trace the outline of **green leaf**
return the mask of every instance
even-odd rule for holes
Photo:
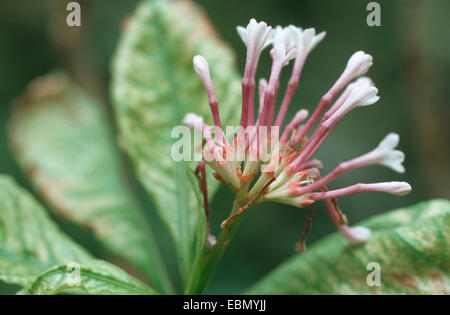
[[[68,291],[73,293],[96,294],[94,295],[104,294],[129,295],[158,294],[138,280],[132,277],[119,268],[113,265],[103,261],[94,260],[80,265],[62,265],[53,267],[39,275],[36,279],[20,292],[20,294],[50,295]]]
[[[352,247],[337,233],[321,241],[302,254],[296,256],[277,268],[247,293],[254,294],[417,294],[450,294],[450,220],[450,202],[445,200],[432,200],[377,216],[362,223],[362,225],[370,228],[373,234],[367,243],[360,246]],[[381,286],[368,286],[366,279],[374,280],[372,272],[376,271],[373,266],[366,267],[371,261],[380,264]]]
[[[190,1],[147,0],[143,2],[132,17],[128,20],[113,63],[112,93],[120,131],[120,142],[133,161],[139,178],[153,198],[160,215],[168,226],[176,244],[182,275],[185,281],[193,267],[196,254],[195,249],[199,235],[195,228],[199,219],[196,203],[182,162],[175,163],[171,156],[171,146],[177,139],[171,139],[172,127],[181,125],[185,113],[192,112],[203,115],[208,122],[212,121],[207,98],[200,80],[193,69],[192,60],[194,55],[202,54],[208,59],[215,90],[218,98],[221,117],[223,125],[235,125],[238,121],[240,102],[240,80],[235,68],[235,59],[229,48],[218,38],[209,22],[201,10]],[[209,174],[209,188],[212,196],[218,184]],[[195,163],[188,163],[190,167],[194,167]]]
[[[28,176],[38,192],[58,215],[90,229],[105,248],[117,257],[124,259],[145,272],[157,288],[163,292],[170,292],[171,288],[160,260],[158,252],[149,227],[136,202],[122,173],[120,157],[114,143],[107,115],[99,103],[71,83],[64,74],[54,74],[34,80],[23,97],[15,104],[13,117],[10,124],[9,132],[11,147],[23,171]]]
[[[9,283],[24,285],[28,283],[43,271],[56,264],[65,264],[71,262],[77,262],[81,263],[92,259],[88,253],[62,233],[49,217],[45,211],[34,199],[30,194],[15,184],[12,179],[4,175],[0,175],[0,280]]]

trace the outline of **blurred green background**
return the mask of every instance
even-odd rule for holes
[[[449,104],[450,46],[447,33],[450,28],[450,0],[413,0],[377,1],[381,6],[381,27],[369,27],[366,23],[368,1],[354,0],[283,0],[196,0],[204,7],[223,39],[231,45],[237,54],[239,68],[242,72],[245,59],[245,49],[235,30],[236,25],[246,25],[251,17],[276,25],[292,24],[327,31],[327,36],[311,54],[306,63],[299,87],[294,99],[290,114],[302,107],[312,109],[342,71],[349,56],[356,50],[363,50],[373,55],[374,65],[368,74],[379,88],[381,99],[375,106],[351,112],[323,145],[317,156],[324,163],[325,173],[342,161],[370,150],[391,130],[401,135],[400,149],[406,153],[406,174],[398,174],[380,167],[372,167],[351,172],[335,181],[329,188],[348,186],[355,183],[396,180],[408,181],[413,187],[413,192],[404,198],[374,193],[349,196],[340,199],[340,204],[352,224],[376,214],[431,198],[440,197],[450,198],[450,108]],[[116,46],[124,18],[132,12],[139,1],[101,0],[79,0],[82,11],[82,27],[68,28],[65,23],[67,0],[2,0],[0,14],[0,173],[12,174],[23,186],[30,187],[17,167],[8,149],[6,131],[11,101],[22,93],[31,79],[59,68],[67,69],[78,83],[107,103],[110,60]],[[294,246],[304,228],[307,210],[267,203],[252,208],[217,270],[206,293],[239,293],[294,253]],[[151,202],[138,183],[134,182],[162,248],[173,278],[177,278],[174,251],[167,232],[155,213]],[[229,212],[233,196],[227,187],[222,187],[212,203],[212,229],[217,234],[221,222]],[[336,230],[327,216],[323,203],[319,203],[314,216],[312,229],[307,240],[308,244]],[[99,257],[109,258],[88,233],[55,218],[65,231]],[[267,77],[270,67],[270,59],[266,52],[259,68],[258,77]],[[0,292],[11,292],[14,288],[0,284]],[[289,77],[286,73],[281,84],[282,88]]]

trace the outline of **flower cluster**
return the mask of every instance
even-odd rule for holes
[[[300,207],[308,206],[321,199],[325,200],[331,218],[346,239],[353,244],[363,243],[370,235],[370,231],[362,227],[349,227],[345,217],[339,209],[336,198],[344,195],[369,191],[379,191],[401,196],[410,192],[410,184],[403,182],[390,182],[355,185],[335,190],[328,190],[326,186],[341,174],[360,167],[377,164],[388,167],[397,172],[405,172],[403,167],[404,153],[395,149],[399,141],[399,135],[392,133],[388,134],[375,149],[354,159],[341,163],[327,175],[321,176],[322,163],[312,157],[326,138],[346,114],[356,107],[372,105],[378,101],[377,89],[369,78],[363,77],[372,65],[372,57],[360,50],[351,56],[343,72],[329,90],[323,96],[311,116],[306,109],[300,109],[280,133],[293,96],[298,85],[304,63],[308,55],[325,36],[324,32],[317,34],[314,28],[304,29],[293,26],[271,28],[265,23],[251,19],[246,28],[238,26],[237,31],[247,48],[247,55],[242,83],[242,102],[240,126],[231,139],[227,139],[223,131],[219,114],[219,106],[214,92],[207,61],[201,55],[193,58],[194,67],[206,89],[215,126],[207,126],[201,117],[191,113],[185,116],[185,124],[202,131],[205,140],[202,153],[204,160],[199,165],[206,208],[210,209],[207,203],[205,164],[214,170],[216,178],[231,187],[236,193],[236,199],[240,207],[221,225],[225,229],[235,217],[246,211],[251,204],[266,201],[273,201]],[[259,107],[255,118],[255,77],[259,58],[263,50],[269,46],[272,63],[270,78],[258,80]],[[278,112],[275,111],[281,72],[294,59],[291,76]],[[312,130],[317,121],[317,127]]]

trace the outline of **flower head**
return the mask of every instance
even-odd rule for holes
[[[193,114],[188,114],[185,118],[185,123],[191,127],[200,125],[205,139],[203,164],[207,164],[214,170],[216,178],[231,187],[236,194],[235,203],[238,207],[222,225],[225,229],[235,217],[242,214],[253,204],[266,201],[272,201],[289,204],[300,208],[314,204],[317,200],[324,200],[331,218],[341,233],[352,244],[359,244],[366,241],[370,235],[370,230],[364,227],[349,227],[337,203],[337,198],[344,195],[373,191],[384,192],[396,195],[403,195],[411,192],[411,186],[404,182],[385,182],[364,184],[360,183],[350,186],[329,191],[327,186],[341,175],[354,169],[376,164],[382,165],[400,173],[404,173],[404,153],[395,149],[399,142],[399,136],[394,133],[388,134],[375,149],[351,160],[339,163],[333,170],[323,177],[321,173],[322,163],[312,157],[338,123],[355,107],[372,105],[378,101],[378,90],[369,78],[360,76],[364,75],[372,65],[372,57],[361,51],[354,53],[348,61],[344,71],[333,85],[322,97],[319,103],[310,116],[307,110],[299,109],[291,121],[282,129],[283,120],[292,97],[297,88],[301,71],[307,55],[325,37],[325,31],[316,35],[315,28],[304,29],[290,25],[284,28],[279,26],[274,30],[264,22],[256,22],[253,18],[246,28],[238,27],[238,32],[247,47],[247,57],[242,86],[242,103],[241,122],[237,131],[232,139],[223,137],[217,104],[209,74],[209,67],[205,59],[200,56],[194,57],[194,67],[201,79],[207,92],[214,120],[216,138],[213,139],[210,126],[202,123],[202,118]],[[261,52],[270,44],[274,44],[270,54],[273,60],[269,80],[259,79],[259,105],[256,122],[254,122],[254,97],[256,69]],[[290,60],[295,60],[294,67],[278,115],[274,116],[280,82],[281,73]],[[340,92],[341,94],[328,111],[324,112]],[[312,131],[313,126],[319,121],[317,128]]]
[[[266,22],[258,22],[254,19],[251,19],[247,27],[238,26],[237,31],[242,40],[250,51],[254,52],[255,54],[259,54],[268,46],[272,43],[273,38],[273,31],[271,26],[267,26]]]

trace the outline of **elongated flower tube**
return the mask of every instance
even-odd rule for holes
[[[294,117],[284,130],[281,138],[281,142],[285,142],[289,139],[288,138],[299,124],[301,122],[308,116],[308,111],[304,109],[302,109],[296,113]]]
[[[350,82],[357,77],[365,74],[372,65],[372,57],[369,55],[361,51],[358,51],[351,56],[344,71],[338,79],[329,90],[328,92],[323,95],[313,114],[311,116],[305,125],[305,126],[298,135],[295,140],[295,143],[299,143],[304,136],[309,132],[312,127],[332,101],[337,94]]]
[[[355,86],[368,85],[374,86],[374,85],[370,78],[366,77],[361,77],[353,83],[351,83],[347,86],[345,90],[339,97],[329,110],[324,114],[322,118],[322,122],[326,120],[340,108],[348,98],[350,94]]]
[[[213,115],[214,123],[217,128],[222,128],[219,114],[218,105],[217,99],[214,92],[212,83],[210,75],[209,66],[206,60],[203,56],[198,55],[193,58],[194,68],[197,73],[201,79],[206,90],[208,97],[210,107]],[[222,139],[222,134],[220,133],[217,135]]]
[[[244,73],[244,77],[242,81],[242,100],[241,121],[240,125],[245,128],[248,124],[253,124],[254,117],[253,116],[255,82],[255,77],[259,58],[263,50],[272,43],[273,37],[273,32],[272,27],[268,26],[265,22],[257,22],[252,18],[246,28],[239,26],[237,28],[238,33],[247,47],[247,58]]]
[[[349,58],[344,70],[332,86],[322,97],[310,117],[307,109],[300,109],[286,126],[282,127],[289,104],[296,89],[306,57],[325,36],[325,32],[316,35],[314,28],[306,29],[292,26],[272,28],[265,23],[252,19],[246,28],[238,26],[238,32],[247,47],[247,56],[242,87],[242,99],[241,120],[237,131],[230,137],[222,137],[223,131],[219,115],[220,109],[214,93],[206,59],[200,56],[193,57],[194,67],[206,89],[214,123],[216,137],[212,136],[212,127],[204,123],[201,117],[191,113],[187,114],[184,121],[190,127],[201,131],[205,140],[203,144],[203,160],[199,168],[203,173],[205,164],[213,169],[215,178],[231,187],[236,196],[232,213],[221,225],[225,231],[254,204],[266,201],[283,203],[301,208],[311,205],[320,200],[324,200],[331,218],[342,235],[352,244],[361,244],[370,237],[370,230],[364,227],[350,227],[345,216],[338,205],[337,198],[346,195],[365,192],[383,192],[401,196],[410,192],[412,188],[408,183],[402,182],[357,183],[350,186],[331,190],[327,188],[338,176],[357,168],[378,164],[389,168],[399,173],[403,173],[404,154],[396,148],[399,143],[399,136],[391,132],[370,152],[341,163],[328,174],[321,175],[322,162],[312,157],[342,118],[355,108],[375,104],[379,99],[378,90],[369,78],[363,77],[372,65],[372,56],[359,50]],[[269,53],[273,61],[268,81],[259,78],[259,105],[255,123],[254,118],[255,76],[259,58],[264,49],[270,45],[274,45]],[[292,73],[278,113],[276,111],[281,72],[291,60],[295,60]],[[206,177],[202,176],[201,187],[206,190]],[[311,128],[319,121],[315,131]],[[337,100],[332,104],[334,98],[340,94]],[[209,232],[207,238],[213,239]],[[203,191],[204,199],[208,195]],[[209,209],[205,202],[205,209]]]
[[[375,149],[361,156],[345,162],[340,163],[336,168],[324,177],[312,184],[312,185],[305,186],[289,192],[293,196],[299,196],[315,190],[326,185],[342,174],[354,169],[366,166],[378,164],[388,167],[400,173],[404,173],[404,168],[402,164],[404,160],[404,156],[403,152],[394,149],[397,145],[399,141],[399,135],[391,133],[385,137]]]
[[[282,32],[281,29],[283,30],[283,37],[287,38],[292,41],[296,48],[296,56],[294,65],[282,103],[275,122],[275,125],[280,126],[282,125],[287,111],[300,79],[301,73],[306,59],[311,50],[325,37],[326,33],[322,32],[317,35],[315,29],[311,28],[304,30],[301,28],[290,25],[286,28],[277,27],[277,32]]]
[[[317,200],[331,198],[335,198],[346,195],[351,194],[363,192],[374,191],[389,193],[393,195],[402,196],[407,194],[411,191],[411,187],[408,183],[404,182],[384,182],[386,183],[363,184],[358,184],[354,185],[344,188],[332,191],[311,193],[308,197],[313,200]]]

